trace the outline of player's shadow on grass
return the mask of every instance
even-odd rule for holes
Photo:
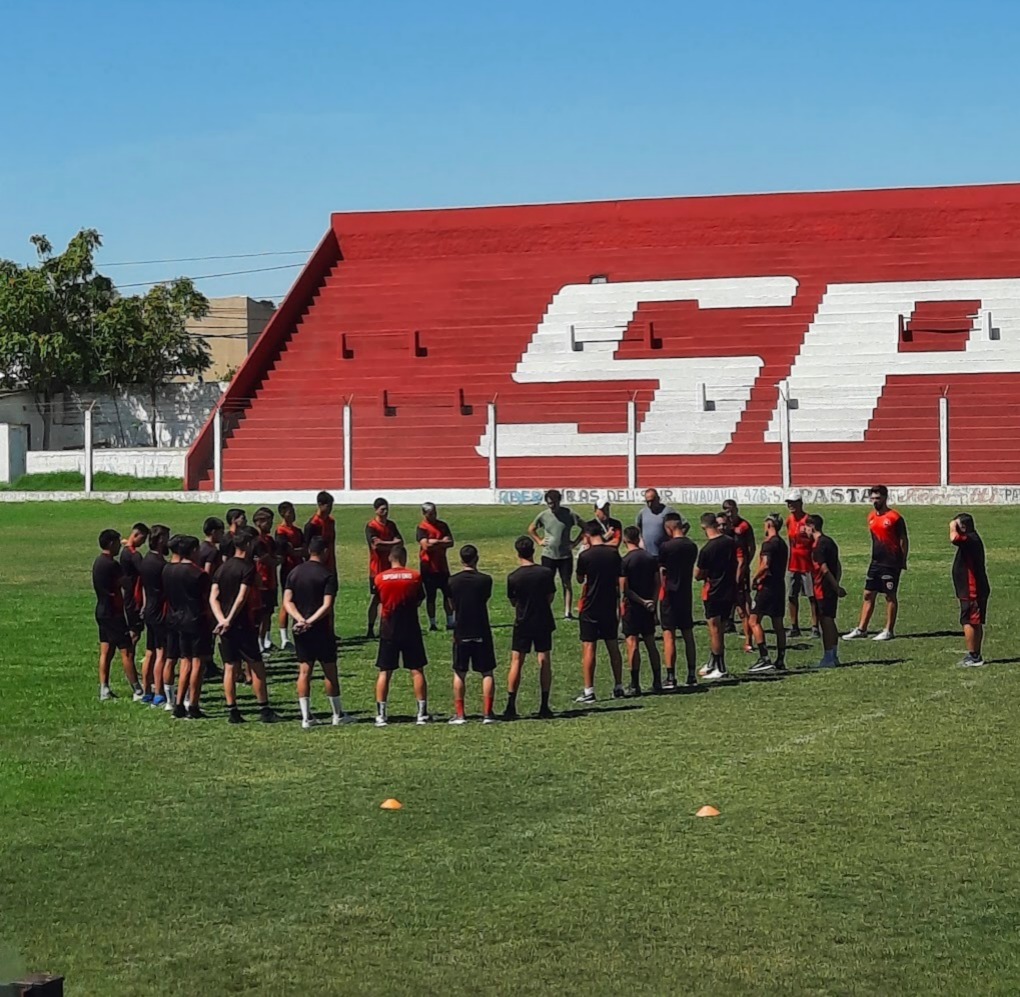
[[[1012,657],[1014,658],[990,659],[986,659],[986,664],[990,665],[1003,664],[1016,664],[1020,663],[1020,657]]]
[[[897,634],[897,639],[929,639],[955,637],[960,637],[960,630],[940,630],[938,631],[923,632],[903,634]]]

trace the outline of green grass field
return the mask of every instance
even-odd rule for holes
[[[182,723],[128,701],[97,703],[90,569],[99,529],[140,519],[198,533],[205,506],[73,503],[4,506],[0,532],[0,676],[0,951],[32,968],[64,972],[69,994],[814,994],[1016,994],[1020,988],[1017,924],[1020,829],[1014,785],[1020,759],[1016,626],[1020,535],[1013,510],[974,510],[988,549],[993,592],[983,671],[957,668],[963,649],[949,576],[948,509],[906,509],[913,547],[896,642],[842,645],[843,671],[813,672],[819,643],[802,640],[789,655],[794,675],[683,694],[601,703],[583,714],[570,703],[580,684],[576,623],[560,623],[553,655],[555,721],[451,728],[445,725],[300,729],[290,659],[272,661],[272,698],[289,723],[228,727],[217,690],[209,698],[209,721]],[[342,674],[346,707],[369,719],[372,714],[375,646],[361,642],[367,598],[362,510],[340,509]],[[475,541],[497,581],[493,612],[501,663],[497,707],[503,708],[510,614],[501,580],[513,564],[512,544],[534,509],[444,508],[459,541]],[[823,510],[843,553],[848,591],[839,624],[854,623],[868,550],[863,508]],[[446,634],[428,636],[431,707],[444,721],[452,708]],[[406,674],[395,677],[391,712],[409,718],[414,703]],[[537,707],[537,675],[531,662],[519,704],[528,714]],[[730,637],[729,667],[741,675],[751,660]],[[393,515],[407,535],[417,518],[401,507]],[[604,657],[597,677],[600,696],[612,688]],[[693,816],[706,803],[722,811],[714,820]],[[378,809],[387,796],[405,803],[398,813]],[[471,684],[468,708],[477,714],[480,690]],[[757,527],[763,510],[743,510]],[[327,708],[318,682],[314,704]],[[126,691],[116,662],[115,689]]]

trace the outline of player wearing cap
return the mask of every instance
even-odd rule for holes
[[[686,668],[686,685],[693,686],[697,685],[696,664],[696,648],[693,631],[692,590],[693,574],[698,557],[697,544],[687,536],[691,525],[678,513],[670,511],[664,518],[665,539],[659,547],[658,561],[660,578],[660,603],[659,608],[666,664],[665,690],[677,689],[676,669],[677,649],[676,635],[678,631],[684,643]]]
[[[621,532],[626,551],[621,560],[619,584],[621,596],[621,614],[622,630],[626,640],[630,673],[630,693],[636,696],[641,694],[640,675],[642,642],[647,650],[652,678],[652,690],[657,693],[662,691],[661,659],[655,640],[657,600],[659,585],[659,570],[657,560],[640,547],[640,534],[636,526],[628,526]]]
[[[676,511],[662,502],[658,492],[655,488],[647,488],[644,493],[645,506],[639,512],[636,517],[635,523],[641,534],[643,548],[654,557],[658,556],[659,546],[666,538],[664,523],[665,516]]]
[[[323,671],[325,691],[331,707],[333,727],[354,722],[355,718],[343,712],[337,665],[337,647],[332,610],[338,589],[337,576],[322,562],[328,546],[324,537],[311,538],[308,547],[309,560],[297,566],[288,574],[283,600],[284,609],[293,620],[295,652],[299,667],[297,689],[303,729],[309,729],[317,724],[310,707],[311,679],[315,663],[319,662]]]
[[[750,625],[759,656],[757,661],[750,667],[749,674],[766,674],[776,671],[785,672],[786,636],[784,622],[786,595],[784,588],[788,559],[788,547],[780,534],[784,524],[780,513],[772,513],[764,519],[764,540],[760,549],[758,567],[751,581],[751,587],[755,593],[750,618]],[[776,642],[776,658],[774,663],[769,657],[763,625],[765,619],[771,620]]]
[[[564,595],[564,619],[572,619],[573,597],[572,583],[573,563],[573,552],[583,536],[584,524],[580,517],[569,508],[562,505],[562,493],[555,488],[545,492],[544,498],[547,508],[537,515],[528,528],[528,533],[535,544],[542,547],[541,564],[559,576]],[[582,531],[574,538],[571,534],[575,526]]]
[[[894,639],[898,605],[898,587],[901,573],[907,568],[909,541],[903,516],[888,506],[888,487],[877,484],[868,491],[874,507],[867,520],[872,542],[872,555],[865,581],[862,607],[859,624],[843,636],[844,640],[860,639],[867,636],[878,593],[884,593],[886,601],[886,625],[872,639],[877,642]]]
[[[846,593],[841,584],[842,569],[839,557],[839,550],[835,541],[823,533],[824,521],[822,516],[816,514],[808,516],[808,525],[811,530],[814,545],[812,552],[814,593],[816,602],[819,627],[823,644],[823,656],[818,668],[834,668],[840,665],[838,658],[838,642],[839,638],[836,621],[839,599],[845,597]]]
[[[111,665],[114,649],[120,650],[125,675],[136,701],[141,700],[143,694],[134,665],[132,641],[125,616],[121,565],[116,559],[121,549],[121,536],[117,530],[108,529],[99,534],[98,542],[101,553],[93,562],[92,579],[96,602],[95,614],[99,635],[99,700],[108,701],[117,699],[110,686]]]
[[[448,722],[452,725],[463,725],[466,721],[464,704],[467,674],[472,669],[482,676],[483,724],[496,722],[493,712],[495,655],[488,611],[488,602],[492,593],[492,577],[478,570],[478,550],[472,545],[465,545],[460,552],[462,570],[450,579],[450,597],[454,611],[453,684],[455,716]]]
[[[375,585],[375,579],[382,573],[390,568],[390,552],[398,546],[403,546],[403,540],[399,528],[389,517],[389,503],[384,497],[377,497],[374,502],[374,517],[366,524],[365,531],[366,541],[369,551],[369,565],[368,570],[370,599],[367,614],[367,638],[372,639],[375,635],[375,627],[380,605],[380,598]]]
[[[450,604],[450,572],[447,555],[454,542],[450,526],[438,518],[436,504],[427,502],[422,505],[423,520],[416,529],[416,537],[419,547],[420,570],[426,597],[426,609],[431,631],[437,631],[436,607],[437,593],[442,592],[447,631],[454,627]]]
[[[430,721],[427,706],[427,687],[424,671],[427,660],[417,609],[425,596],[420,573],[407,567],[407,552],[401,543],[388,546],[389,567],[374,578],[374,589],[377,594],[381,611],[380,639],[376,664],[379,673],[376,685],[376,727],[387,727],[387,704],[392,672],[401,666],[410,671],[417,705],[416,724],[423,725]]]
[[[508,699],[503,720],[516,720],[518,716],[516,705],[523,667],[527,654],[534,650],[537,656],[540,670],[541,706],[538,716],[545,719],[554,717],[549,702],[551,687],[551,650],[555,623],[551,606],[556,592],[555,575],[549,567],[534,564],[535,543],[530,536],[520,536],[514,544],[519,566],[507,577],[507,596],[516,613],[511,642],[511,660],[508,675]]]
[[[976,529],[973,517],[968,513],[958,513],[950,523],[949,539],[956,549],[952,572],[955,593],[961,604],[960,621],[963,627],[967,651],[960,664],[965,667],[982,667],[985,663],[982,655],[983,629],[987,614],[987,605],[991,590],[986,568],[985,546]]]
[[[811,631],[814,636],[819,634],[813,582],[812,552],[814,544],[812,533],[807,521],[808,515],[804,509],[802,491],[794,490],[787,494],[786,503],[788,512],[786,526],[789,549],[788,569],[789,573],[788,602],[790,626],[786,636],[793,637],[801,636],[799,617],[799,601],[802,596],[808,598],[811,617]]]
[[[599,526],[604,544],[619,548],[621,544],[623,529],[621,522],[617,519],[613,518],[611,514],[611,505],[609,500],[601,500],[594,505],[595,518],[589,522]]]
[[[284,501],[278,504],[277,511],[282,521],[276,526],[275,533],[277,540],[286,542],[287,548],[281,559],[279,574],[280,578],[280,590],[284,592],[289,573],[305,561],[306,549],[303,531],[296,526],[296,509],[291,501]],[[281,604],[278,623],[281,650],[286,648],[288,643],[288,622],[290,618],[284,606]]]
[[[613,698],[621,698],[626,695],[622,682],[622,661],[618,640],[618,600],[621,560],[617,549],[603,542],[602,527],[596,523],[589,523],[583,528],[588,547],[578,556],[576,572],[578,582],[582,584],[582,592],[578,602],[580,639],[582,643],[582,663],[583,691],[574,701],[585,705],[596,702],[594,679],[599,641],[604,642],[610,661],[614,682]]]
[[[701,518],[701,527],[707,538],[698,555],[694,574],[694,578],[702,582],[702,596],[706,621],[710,639],[710,661],[702,670],[704,677],[712,681],[729,677],[725,662],[724,633],[723,626],[731,611],[736,593],[736,576],[737,562],[735,541],[722,531],[717,513],[705,512]]]

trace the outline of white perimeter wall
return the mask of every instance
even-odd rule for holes
[[[93,450],[93,472],[105,472],[142,477],[174,477],[183,478],[186,452],[184,448],[150,448],[106,449],[98,448]],[[84,450],[63,451],[28,451],[25,470],[30,474],[63,471],[75,471],[84,474]]]

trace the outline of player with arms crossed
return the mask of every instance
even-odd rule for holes
[[[758,568],[750,584],[755,594],[750,619],[750,625],[759,656],[757,661],[750,667],[749,674],[768,674],[774,672],[785,672],[786,635],[784,623],[786,597],[785,583],[788,560],[788,547],[781,535],[784,520],[779,513],[771,513],[764,521],[764,540],[760,548]],[[774,663],[769,657],[763,623],[766,618],[771,620],[776,642],[776,657]]]
[[[807,521],[808,515],[804,509],[802,491],[794,490],[787,494],[786,502],[788,513],[786,524],[789,552],[788,568],[789,572],[788,605],[790,624],[787,636],[796,638],[801,636],[799,617],[799,602],[801,595],[809,599],[812,635],[818,635],[817,613],[814,595],[812,553],[814,543],[812,533]]]
[[[693,575],[698,556],[698,546],[688,536],[690,525],[678,512],[666,513],[663,522],[666,538],[659,546],[658,562],[660,577],[660,621],[662,626],[666,667],[665,690],[677,689],[676,669],[677,659],[677,631],[684,642],[686,667],[686,686],[692,687],[697,685],[696,662],[696,648],[693,631],[692,589]]]
[[[493,712],[494,694],[494,672],[496,664],[491,628],[488,613],[488,602],[492,593],[492,577],[478,570],[478,550],[472,545],[465,545],[460,552],[462,570],[450,579],[450,597],[454,611],[453,684],[455,716],[448,722],[452,725],[462,725],[466,722],[464,702],[468,670],[474,670],[482,676],[483,724],[496,722]]]
[[[575,526],[583,531],[584,524],[580,517],[569,508],[562,505],[562,493],[555,488],[545,492],[544,498],[547,508],[540,513],[528,527],[528,533],[535,544],[543,548],[541,564],[559,576],[564,595],[564,619],[573,619],[572,609],[573,597],[572,583],[573,565],[573,551],[580,541],[583,532],[572,538],[572,531]]]
[[[452,630],[453,624],[449,599],[450,571],[446,552],[454,545],[453,536],[448,524],[439,519],[435,503],[427,502],[422,505],[423,520],[416,529],[416,539],[419,545],[420,571],[426,596],[426,608],[430,631],[437,631],[436,609],[437,593],[442,592],[447,631]]]
[[[527,654],[534,649],[537,656],[540,669],[541,705],[538,716],[548,720],[554,716],[549,703],[551,687],[551,652],[555,623],[551,606],[556,592],[555,575],[551,569],[534,563],[535,545],[530,536],[521,536],[514,543],[519,565],[507,578],[507,597],[516,612],[512,635],[510,666],[508,676],[508,702],[502,719],[512,721],[518,718],[516,705],[523,667]]]
[[[319,662],[323,671],[325,692],[331,706],[333,727],[354,722],[356,718],[343,713],[337,664],[337,643],[333,623],[333,606],[338,590],[338,577],[327,568],[323,561],[327,548],[326,539],[320,536],[311,538],[308,547],[309,560],[297,566],[288,575],[283,601],[284,609],[294,621],[293,629],[295,652],[299,667],[297,690],[303,729],[309,729],[317,724],[310,706],[311,680],[315,662]]]
[[[823,533],[824,521],[822,516],[815,514],[808,516],[808,524],[811,529],[814,545],[812,553],[813,569],[813,582],[819,627],[823,644],[823,657],[818,668],[839,668],[837,617],[839,599],[845,597],[846,593],[841,584],[842,569],[839,557],[839,550],[835,541]]]
[[[872,540],[872,558],[865,580],[863,601],[859,624],[843,636],[844,641],[866,637],[878,593],[882,592],[886,599],[886,627],[873,637],[874,642],[894,639],[898,607],[898,587],[901,573],[907,568],[909,542],[904,517],[888,506],[888,488],[882,484],[870,488],[870,498],[874,507],[868,516],[868,525]]]
[[[611,502],[607,498],[594,504],[595,518],[590,522],[599,526],[604,544],[619,548],[622,540],[623,528],[620,520],[613,518],[611,512]]]
[[[369,584],[370,600],[367,613],[367,638],[372,639],[375,635],[375,626],[378,616],[380,601],[375,582],[376,578],[390,567],[390,552],[398,546],[404,546],[399,527],[389,519],[389,504],[385,498],[379,497],[374,500],[374,517],[366,524],[365,531],[366,541],[369,551]]]
[[[622,681],[622,661],[619,645],[618,595],[621,572],[621,561],[618,549],[603,542],[602,527],[597,523],[589,523],[583,528],[588,547],[578,556],[576,572],[578,582],[582,584],[582,593],[578,603],[579,617],[579,633],[582,644],[582,667],[583,691],[574,701],[585,705],[596,702],[594,679],[599,641],[604,642],[610,661],[614,681],[613,698],[624,698],[625,691]]]
[[[960,664],[965,667],[982,667],[985,663],[982,655],[983,629],[987,614],[987,605],[991,590],[986,569],[985,547],[976,529],[973,517],[968,513],[960,513],[950,522],[949,539],[956,549],[952,572],[955,593],[961,604],[960,620],[964,630],[967,652]]]
[[[730,678],[725,662],[724,625],[730,614],[736,594],[736,573],[737,567],[736,544],[732,537],[725,535],[720,528],[718,514],[707,512],[701,516],[701,526],[708,539],[699,552],[693,577],[702,582],[702,596],[706,621],[710,639],[710,662],[701,670],[705,679],[714,680]]]
[[[619,584],[621,598],[621,616],[622,630],[626,640],[630,673],[630,695],[641,696],[640,675],[642,642],[647,650],[652,678],[652,692],[662,692],[661,658],[655,641],[657,598],[659,586],[659,570],[657,560],[640,547],[640,533],[636,526],[628,526],[621,532],[626,551],[621,560]]]

